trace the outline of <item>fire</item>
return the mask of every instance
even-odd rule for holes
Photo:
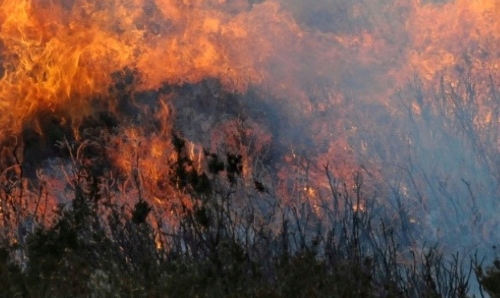
[[[92,96],[105,95],[106,89],[110,81],[109,75],[112,70],[122,68],[130,57],[130,48],[111,34],[100,30],[90,19],[87,23],[77,22],[64,22],[62,7],[47,6],[44,2],[18,1],[4,1],[1,7],[2,22],[1,27],[3,74],[0,82],[1,114],[0,130],[4,133],[7,129],[17,133],[22,129],[23,123],[33,118],[41,109],[53,112],[59,110],[77,120],[90,113]]]
[[[500,5],[496,0],[414,1],[372,1],[323,0],[314,2],[274,0],[257,1],[173,0],[2,0],[0,6],[0,180],[15,184],[13,176],[23,181],[19,193],[10,195],[33,198],[42,192],[37,189],[42,184],[44,198],[53,195],[51,207],[64,199],[48,192],[65,192],[71,185],[72,166],[84,168],[102,178],[99,182],[111,190],[124,192],[125,200],[143,196],[160,205],[184,195],[169,178],[169,167],[179,158],[172,143],[172,132],[179,132],[186,141],[186,153],[197,173],[204,171],[205,150],[223,156],[227,153],[242,155],[242,184],[250,186],[257,181],[267,193],[283,197],[297,197],[317,203],[328,194],[329,184],[323,167],[329,163],[335,176],[348,180],[360,169],[367,174],[366,185],[382,189],[382,196],[390,192],[383,181],[410,156],[417,155],[412,148],[393,148],[388,140],[397,139],[409,147],[412,136],[397,125],[403,123],[400,97],[420,91],[433,95],[407,104],[412,114],[421,117],[430,112],[452,115],[465,111],[474,111],[471,131],[478,132],[477,143],[489,141],[499,117],[494,101],[499,78]],[[474,88],[478,90],[475,103],[466,101]],[[432,148],[433,135],[420,141]],[[475,144],[478,152],[495,152]],[[422,90],[408,90],[407,85],[420,85]],[[268,181],[275,179],[275,189],[270,192]],[[68,175],[54,174],[57,168]],[[425,202],[423,195],[412,200]],[[442,125],[451,132],[451,124]],[[416,188],[423,181],[413,181]],[[437,102],[441,94],[445,103]]]
[[[497,17],[500,12],[500,6],[498,2],[490,0],[474,1],[459,0],[439,6],[433,5],[417,6],[407,24],[412,41],[413,48],[409,54],[410,63],[428,79],[432,78],[435,74],[447,68],[453,67],[458,64],[464,54],[473,56],[471,63],[478,69],[490,69],[498,65],[498,58],[493,54],[496,50],[496,45],[500,37],[500,25]]]

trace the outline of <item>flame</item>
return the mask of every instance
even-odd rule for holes
[[[442,88],[448,100],[446,113],[452,113],[458,102],[451,102],[451,90],[466,95],[463,78],[474,77],[477,90],[489,90],[499,80],[500,2],[493,0],[458,0],[437,4],[431,1],[411,0],[371,1],[323,0],[314,2],[274,0],[261,1],[187,0],[2,0],[0,4],[0,178],[9,182],[9,175],[22,176],[24,163],[39,144],[27,138],[42,138],[47,143],[64,141],[50,124],[51,117],[57,118],[53,126],[72,129],[72,138],[62,145],[72,158],[78,155],[71,142],[91,142],[106,163],[102,183],[111,183],[129,198],[142,195],[161,205],[175,197],[183,199],[183,195],[169,179],[168,168],[177,158],[170,134],[182,124],[176,120],[184,108],[201,97],[203,104],[188,106],[193,112],[184,120],[194,127],[187,137],[186,151],[196,171],[203,171],[203,148],[220,154],[237,153],[243,156],[243,179],[247,186],[266,169],[263,159],[272,160],[277,182],[275,195],[282,197],[299,197],[317,203],[329,187],[323,165],[330,164],[335,175],[347,179],[357,170],[367,168],[372,180],[384,180],[384,157],[363,158],[371,150],[363,137],[377,125],[393,132],[389,118],[398,116],[396,95],[417,73],[424,89],[431,93]],[[40,157],[49,166],[38,164],[38,179],[42,181],[47,193],[66,192],[72,179],[68,163],[89,166],[97,163],[96,158],[85,156],[87,162],[59,161],[54,150]],[[477,114],[473,122],[481,141],[499,120],[488,92],[478,93]],[[87,120],[102,114],[118,119],[118,127],[92,127]],[[24,182],[16,196],[36,197],[34,182],[23,176]],[[216,115],[203,115],[203,106],[222,101],[226,110]],[[414,115],[424,115],[424,106],[436,104],[430,100],[410,104]],[[52,173],[49,167],[61,169],[67,176]],[[54,203],[64,199],[54,194]],[[0,205],[0,212],[6,212],[6,206]]]
[[[80,118],[90,112],[91,96],[103,95],[110,81],[109,77],[110,71],[123,67],[129,59],[131,48],[116,38],[112,33],[101,30],[98,22],[94,24],[95,19],[91,18],[86,22],[65,22],[64,12],[60,8],[40,2],[22,1],[4,1],[1,7],[2,22],[0,39],[2,40],[3,74],[0,84],[0,91],[2,119],[0,125],[2,132],[8,128],[15,132],[20,130],[23,122],[32,117],[40,110],[56,111],[61,109],[76,118]]]
[[[412,48],[409,53],[409,60],[426,79],[432,78],[436,73],[447,68],[453,67],[458,64],[464,53],[471,53],[474,58],[472,62],[477,69],[487,69],[499,64],[498,57],[495,57],[496,43],[500,37],[500,25],[497,17],[500,12],[500,6],[498,2],[490,0],[472,1],[457,0],[440,6],[434,5],[417,5],[413,14],[407,22],[408,31],[412,40]]]

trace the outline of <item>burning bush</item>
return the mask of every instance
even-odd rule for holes
[[[469,275],[457,255],[449,266],[435,248],[425,249],[421,252],[401,241],[409,231],[399,230],[400,225],[385,225],[384,220],[387,215],[376,202],[363,199],[362,181],[359,177],[354,183],[357,188],[352,191],[343,183],[330,177],[331,192],[329,200],[323,201],[320,207],[325,209],[324,218],[318,217],[308,200],[298,204],[282,204],[283,200],[274,197],[271,189],[265,191],[245,186],[241,170],[241,159],[229,154],[226,159],[211,153],[207,166],[208,172],[198,172],[190,167],[193,161],[186,154],[186,142],[174,135],[173,142],[179,161],[171,165],[170,178],[185,196],[178,202],[182,208],[172,210],[172,216],[178,220],[175,224],[163,221],[163,211],[152,206],[141,198],[140,183],[134,207],[115,197],[121,193],[113,193],[111,198],[106,198],[106,184],[94,184],[89,168],[75,171],[73,197],[68,206],[60,205],[53,223],[33,222],[34,227],[17,234],[17,242],[4,242],[1,267],[4,293],[11,295],[48,296],[58,297],[73,294],[83,295],[182,296],[210,295],[237,296],[271,295],[276,296],[322,296],[326,295],[378,297],[421,297],[426,295],[448,297],[466,297],[469,285]],[[20,225],[28,227],[25,219]],[[362,198],[365,205],[360,207]]]

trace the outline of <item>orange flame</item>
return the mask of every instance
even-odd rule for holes
[[[274,142],[287,147],[279,162],[287,164],[278,170],[282,183],[277,189],[307,190],[307,198],[317,197],[320,189],[328,188],[322,171],[325,161],[333,161],[337,175],[347,177],[359,167],[356,153],[365,149],[353,148],[352,140],[363,128],[349,118],[355,115],[352,98],[374,108],[382,106],[393,114],[394,94],[417,72],[427,84],[444,75],[446,85],[457,82],[457,70],[464,59],[479,77],[499,76],[500,5],[496,0],[450,1],[444,4],[424,4],[429,1],[378,1],[364,5],[364,1],[318,1],[313,4],[298,1],[132,0],[99,1],[95,0],[2,0],[0,6],[0,144],[11,149],[2,148],[1,157],[8,164],[22,163],[22,150],[13,150],[15,146],[22,147],[21,135],[28,126],[40,135],[46,133],[37,117],[44,112],[60,116],[62,124],[68,123],[73,127],[76,140],[80,138],[79,126],[85,117],[101,111],[118,114],[119,98],[111,90],[114,83],[112,74],[127,68],[137,70],[139,79],[129,93],[160,91],[164,85],[195,84],[213,77],[220,81],[224,92],[242,94],[253,88],[264,91],[265,103],[272,101],[281,108],[279,116],[284,118],[281,128],[269,127],[257,120],[241,121],[232,115],[205,125],[210,142],[191,140],[188,150],[197,170],[202,170],[202,146],[216,152],[220,147],[244,154],[244,172],[247,179],[256,174],[253,168]],[[176,112],[171,105],[175,98],[160,94],[154,108],[142,106],[144,118],[132,123],[124,123],[117,134],[99,136],[114,167],[125,177],[124,188],[143,187],[149,196],[162,200],[175,190],[168,182],[166,168],[175,158],[170,138]],[[295,153],[307,155],[311,162],[307,167],[309,179],[318,185],[310,186],[309,182],[287,188],[290,178],[302,165]],[[348,19],[358,21],[348,29],[335,18],[340,16],[332,3],[343,4]],[[475,124],[484,126],[493,121],[491,109],[483,105]],[[313,13],[326,13],[325,21],[337,25],[330,27],[307,15],[307,8]],[[12,138],[20,139],[14,147]],[[487,94],[479,97],[486,103]],[[377,164],[372,167],[379,176]],[[322,11],[326,6],[333,12]]]

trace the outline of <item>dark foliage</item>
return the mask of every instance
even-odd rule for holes
[[[192,163],[184,152],[184,141],[175,135],[173,141],[179,158],[172,166],[172,179],[191,199],[191,207],[184,206],[184,212],[177,215],[178,226],[161,226],[161,218],[157,218],[151,205],[141,197],[131,210],[119,205],[104,203],[91,179],[75,182],[75,194],[71,206],[60,206],[58,219],[50,226],[40,226],[28,235],[26,244],[11,245],[6,243],[0,248],[0,297],[57,297],[80,296],[107,297],[466,297],[469,283],[468,276],[457,256],[446,262],[434,247],[425,249],[400,263],[405,248],[398,244],[396,228],[381,226],[379,230],[374,222],[375,207],[368,204],[363,212],[351,207],[359,203],[360,191],[350,192],[342,184],[332,180],[332,198],[343,202],[328,210],[329,223],[319,220],[305,203],[300,207],[267,207],[268,218],[280,219],[278,226],[270,220],[258,222],[256,217],[265,218],[263,214],[249,207],[257,197],[249,197],[248,206],[238,206],[232,202],[237,198],[227,187],[233,190],[240,186],[237,178],[242,172],[242,156],[228,154],[226,163],[215,154],[208,154],[207,167],[209,174],[196,172],[191,167]],[[488,292],[495,293],[494,280],[498,279],[499,265],[496,270],[478,274]],[[262,182],[254,181],[257,194],[270,196]],[[22,261],[16,261],[16,254],[26,255]],[[223,169],[227,172],[226,178],[219,174]]]
[[[495,259],[492,264],[485,269],[484,270],[482,264],[475,262],[475,270],[477,278],[483,289],[493,298],[500,297],[500,259]]]
[[[132,214],[132,222],[136,224],[140,224],[145,222],[146,218],[150,212],[151,208],[148,203],[143,200],[141,200],[135,204],[135,207]]]
[[[233,154],[227,153],[227,163],[226,167],[227,177],[230,183],[232,184],[236,183],[236,177],[240,175],[242,175],[241,174],[243,170],[243,166],[242,162],[243,160],[242,155],[238,154]]]

